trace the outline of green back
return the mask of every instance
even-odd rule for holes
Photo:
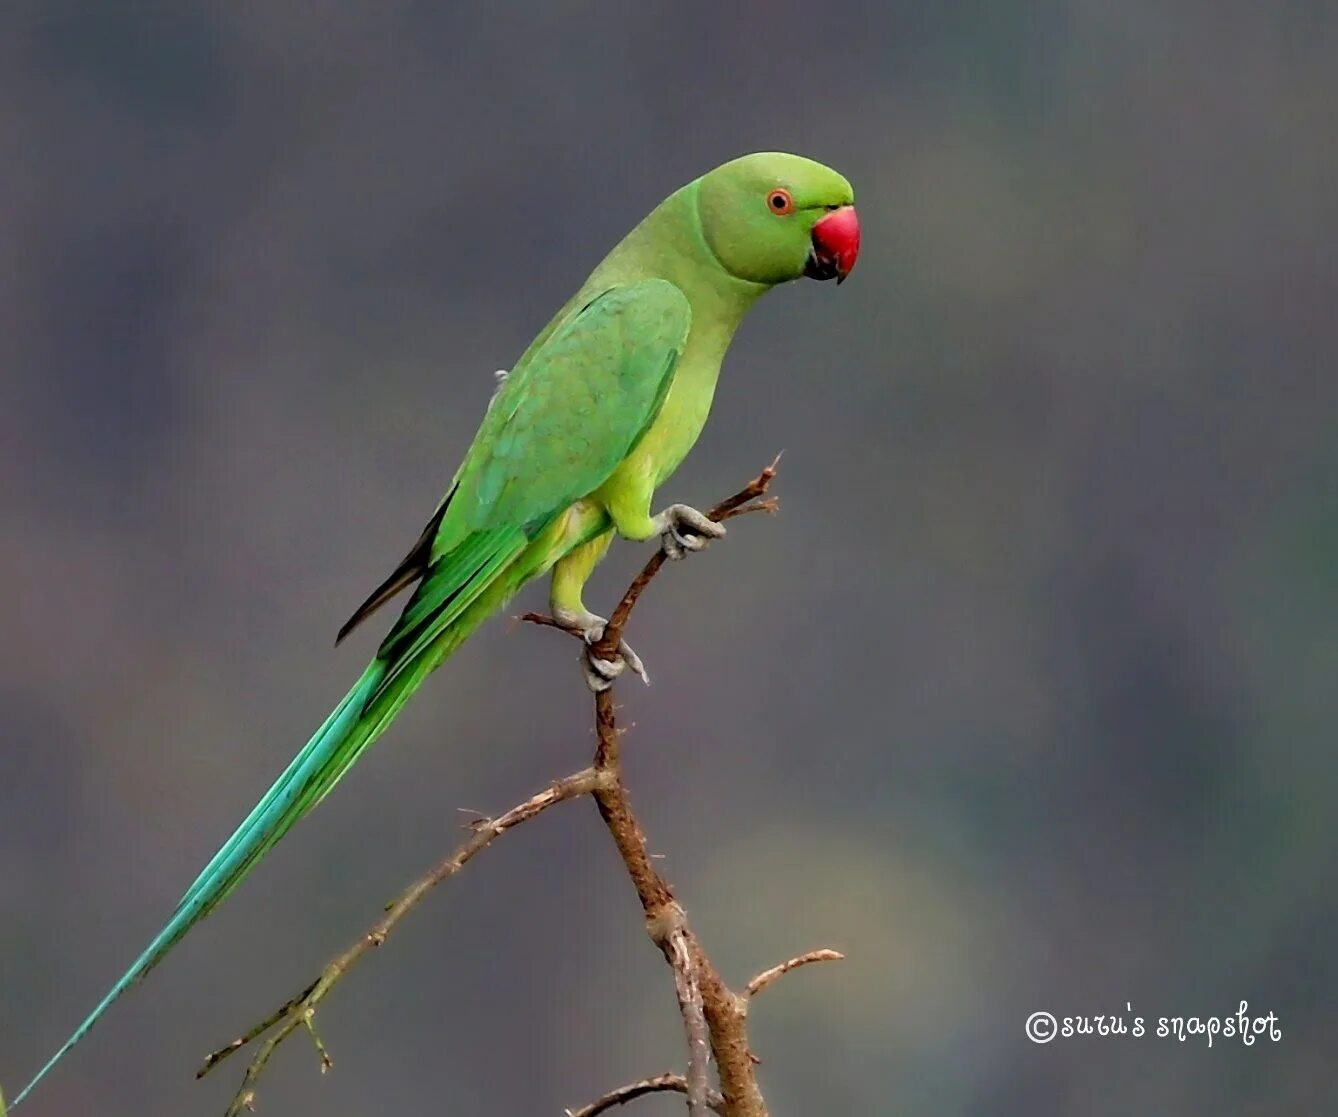
[[[680,289],[663,279],[649,279],[603,291],[561,321],[540,346],[527,354],[503,383],[456,478],[456,484],[432,548],[434,560],[457,550],[471,534],[513,527],[532,537],[539,525],[598,487],[629,454],[657,416],[687,338],[691,317],[688,300]]]

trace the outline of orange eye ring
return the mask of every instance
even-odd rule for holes
[[[793,199],[789,191],[781,188],[771,190],[767,196],[767,209],[776,216],[784,216],[793,213],[795,208]]]

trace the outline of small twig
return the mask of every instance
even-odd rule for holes
[[[750,981],[746,987],[746,991],[749,997],[754,996],[784,975],[802,966],[818,962],[844,960],[845,956],[840,952],[830,949],[818,949],[798,956],[760,973]]]
[[[654,1093],[667,1092],[688,1093],[687,1081],[683,1076],[673,1073],[666,1073],[620,1087],[578,1110],[566,1109],[566,1117],[595,1117],[613,1108]],[[723,1115],[726,1111],[722,1096],[717,1091],[709,1091],[707,1104],[712,1111]]]
[[[303,1023],[311,1037],[321,1061],[321,1073],[323,1074],[333,1068],[333,1062],[314,1024],[314,1009],[309,1007],[303,1014]]]
[[[679,927],[669,935],[665,951],[674,973],[676,994],[678,999],[688,1041],[687,1101],[690,1117],[705,1117],[708,1106],[709,1082],[708,1078],[710,1053],[708,1025],[705,1018],[703,998],[691,950],[683,928]]]
[[[306,1027],[316,1037],[312,1023],[315,1007],[358,960],[383,943],[397,924],[415,907],[431,889],[453,875],[502,834],[559,803],[592,793],[604,779],[591,767],[552,784],[551,786],[495,819],[483,822],[452,854],[402,892],[372,929],[326,966],[319,977],[300,995],[289,1000],[279,1009],[231,1043],[209,1055],[196,1074],[201,1078],[220,1062],[267,1031],[274,1030],[255,1052],[226,1114],[231,1117],[253,1108],[255,1085],[276,1048],[299,1028]],[[323,1070],[331,1066],[328,1055],[317,1037]]]
[[[227,1045],[210,1054],[196,1074],[197,1079],[203,1077],[217,1064],[267,1031],[287,1015],[302,1005],[307,997],[314,991],[320,980],[319,977],[305,989],[276,1010],[268,1017],[257,1024]]]

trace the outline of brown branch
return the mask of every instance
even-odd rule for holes
[[[752,997],[786,974],[802,966],[816,962],[844,960],[844,955],[832,949],[821,949],[808,952],[788,960],[757,975],[746,986],[747,996]]]
[[[767,1107],[758,1087],[746,1031],[746,1001],[729,989],[702,948],[668,886],[650,861],[646,840],[635,817],[621,779],[620,742],[611,687],[595,694],[595,715],[598,740],[594,768],[609,777],[593,792],[600,814],[624,862],[645,914],[648,932],[676,974],[685,969],[696,978],[727,1117],[768,1117]],[[667,556],[662,548],[648,560],[612,613],[601,640],[594,645],[591,653],[603,659],[615,654],[631,612],[647,586],[663,566]],[[777,471],[778,458],[742,490],[716,506],[706,515],[717,522],[755,511],[775,511],[775,501],[763,499]],[[691,1054],[696,1050],[695,1036],[685,1011]],[[701,1108],[690,1110],[695,1117]]]
[[[673,1092],[686,1094],[688,1090],[687,1080],[682,1076],[674,1073],[666,1073],[620,1087],[578,1110],[566,1109],[566,1117],[595,1117],[615,1107],[654,1093]],[[710,1091],[707,1104],[711,1110],[722,1115],[726,1113],[723,1099],[716,1091]]]
[[[747,999],[728,988],[689,926],[684,911],[651,861],[645,837],[632,810],[621,776],[621,737],[610,687],[595,695],[596,748],[593,766],[556,783],[498,818],[478,820],[471,838],[393,901],[371,930],[330,963],[306,989],[228,1045],[208,1056],[196,1077],[202,1076],[231,1054],[268,1033],[254,1053],[226,1115],[234,1117],[253,1106],[256,1084],[277,1047],[301,1027],[310,1031],[325,1071],[332,1063],[314,1028],[315,1007],[358,960],[385,941],[392,929],[434,888],[505,832],[558,803],[586,795],[593,797],[640,901],[648,933],[671,967],[689,1048],[688,1075],[663,1075],[621,1088],[571,1115],[590,1117],[649,1093],[675,1091],[687,1095],[691,1117],[704,1117],[708,1109],[727,1117],[769,1117],[757,1083],[746,1031]],[[602,659],[616,655],[622,632],[642,593],[663,566],[667,556],[662,549],[650,557],[619,602],[593,652]],[[714,507],[707,516],[718,522],[757,511],[775,512],[778,503],[765,495],[776,473],[777,459],[744,489]],[[835,951],[815,951],[760,974],[746,989],[750,996],[798,965],[840,957]],[[715,1057],[720,1087],[718,1092],[709,1085],[709,1056]],[[527,613],[525,620],[562,627],[548,617]]]
[[[272,1028],[274,1032],[258,1047],[226,1112],[227,1117],[237,1117],[244,1110],[253,1109],[255,1085],[278,1046],[300,1028],[307,1028],[315,1039],[323,1070],[332,1065],[313,1028],[314,1009],[346,972],[371,950],[382,945],[395,926],[436,886],[453,875],[502,834],[559,803],[590,794],[604,778],[591,767],[559,781],[495,819],[476,822],[471,837],[425,875],[414,882],[389,905],[383,917],[370,930],[326,966],[317,979],[307,989],[232,1042],[208,1056],[196,1074],[201,1078],[223,1060]]]

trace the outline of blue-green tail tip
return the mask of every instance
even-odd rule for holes
[[[330,789],[375,734],[367,732],[354,741],[368,697],[384,675],[385,664],[375,659],[357,682],[183,896],[170,920],[84,1021],[9,1104],[15,1109],[55,1066],[85,1036],[124,992],[153,968],[196,922],[205,917],[246,873],[252,864]]]

